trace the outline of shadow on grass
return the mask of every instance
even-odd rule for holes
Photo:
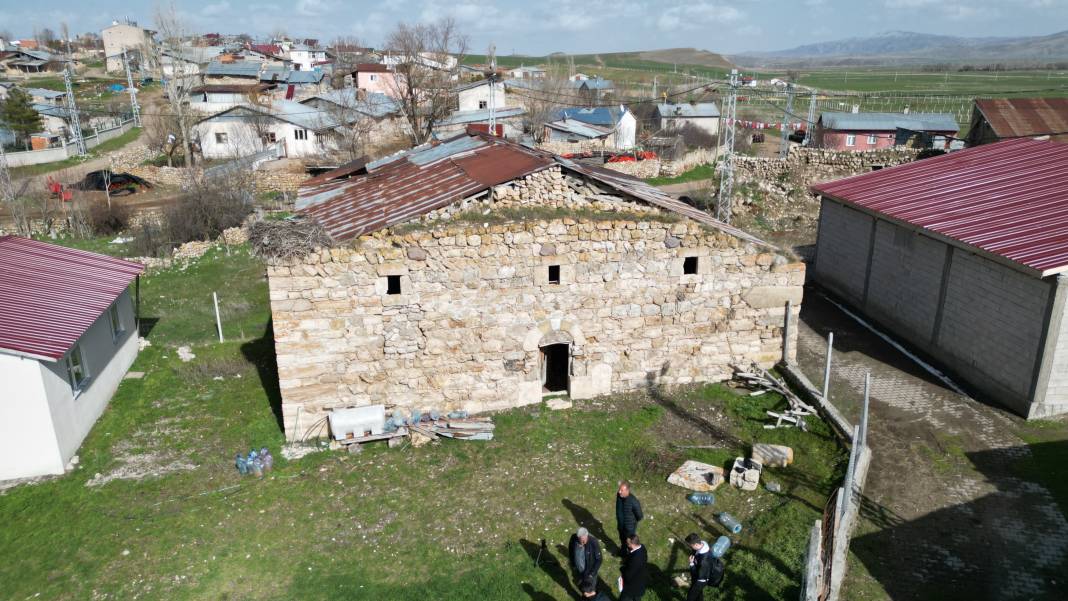
[[[577,599],[577,592],[572,586],[568,568],[560,563],[542,540],[541,544],[525,539],[520,539],[520,544],[529,556],[532,563],[537,563],[536,567],[540,568],[570,596]],[[530,594],[532,599],[552,599],[552,596],[534,591],[529,585],[524,585],[524,589]]]
[[[528,583],[524,583],[522,587],[525,593],[529,596],[532,601],[554,601],[555,598],[547,593],[537,591]]]
[[[138,333],[140,337],[147,338],[153,329],[161,319],[154,317],[140,317],[138,320]]]
[[[664,393],[658,381],[659,377],[667,373],[671,364],[665,363],[659,371],[651,371],[646,374],[646,392],[654,402],[681,419],[687,422],[716,441],[722,441],[734,448],[748,448],[749,445],[732,434],[727,430],[684,408]]]
[[[284,432],[284,425],[282,413],[282,400],[278,380],[278,374],[273,335],[273,321],[269,319],[263,336],[242,345],[241,351],[246,360],[255,365],[261,385],[267,396],[273,413],[280,431]]]

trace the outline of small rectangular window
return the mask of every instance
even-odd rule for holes
[[[82,390],[89,377],[88,371],[84,363],[80,347],[80,345],[76,343],[67,356],[66,360],[69,380],[73,393],[77,394]]]
[[[478,104],[478,108],[480,109],[484,109],[488,108],[488,102],[484,100],[480,100]]]
[[[113,338],[116,342],[120,336],[125,331],[122,323],[118,305],[118,301],[109,307],[109,316]]]
[[[369,80],[372,82],[376,82],[378,77],[377,75],[373,74],[371,74]]]
[[[215,135],[215,142],[218,144],[223,144],[227,143],[227,132],[216,132]]]
[[[877,141],[877,136],[873,134],[869,134],[867,138],[867,141],[868,145],[876,145]]]
[[[275,132],[268,132],[264,134],[264,141],[267,143],[275,143],[277,140]]]
[[[296,140],[306,140],[308,132],[304,129],[297,129],[294,133]]]
[[[697,274],[698,272],[698,257],[693,256],[689,257],[685,257],[683,267],[683,273],[688,275]]]
[[[560,265],[549,265],[548,268],[548,284],[560,284]]]
[[[854,135],[850,134],[846,136],[846,145],[847,147],[851,147],[856,145],[856,136]]]
[[[401,294],[401,275],[386,275],[387,281],[387,294],[392,295],[397,295]]]

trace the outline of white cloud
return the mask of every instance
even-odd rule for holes
[[[305,16],[319,17],[323,16],[337,8],[337,3],[332,0],[298,0],[296,3],[296,10],[298,14]]]
[[[208,17],[218,16],[229,11],[231,6],[229,2],[224,0],[225,1],[205,5],[200,11],[201,15]]]
[[[657,22],[658,28],[663,31],[682,30],[691,30],[716,24],[735,23],[742,21],[746,16],[744,12],[730,5],[714,2],[697,2],[695,3],[672,7],[662,12]]]

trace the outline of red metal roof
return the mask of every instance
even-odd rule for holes
[[[1068,98],[1001,98],[997,99],[979,99],[975,101],[977,107],[998,137],[1036,136],[1046,134],[1062,134],[1053,138],[1059,141],[1068,141]]]
[[[749,242],[765,245],[762,241],[738,229],[718,221],[705,212],[695,208],[640,180],[614,171],[580,164],[547,152],[526,147],[488,134],[470,131],[437,144],[428,144],[367,164],[368,174],[337,180],[308,180],[298,190],[297,209],[321,224],[335,240],[342,241],[407,221],[499,185],[554,166],[582,175],[623,194],[709,225]]]
[[[1068,270],[1068,145],[1024,138],[998,142],[840,180],[811,186],[813,191],[883,215],[901,223],[919,227],[987,254],[1031,274],[1043,277]]]
[[[0,240],[0,350],[51,360],[59,360],[143,270],[140,264],[90,252],[72,249],[16,236],[2,236]]]

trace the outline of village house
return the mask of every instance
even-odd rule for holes
[[[812,187],[822,197],[817,248],[813,274],[817,282],[885,328],[942,365],[984,397],[1030,419],[1068,413],[1068,224],[1062,216],[1068,211],[1068,145],[1024,138],[993,143]]]
[[[463,112],[489,109],[492,100],[493,106],[498,109],[506,108],[507,102],[504,81],[491,82],[488,78],[480,80],[457,86],[454,90],[457,96],[457,110]]]
[[[592,105],[597,102],[602,100],[614,92],[615,89],[614,82],[597,77],[583,80],[570,80],[566,82],[570,94],[581,96],[587,104]]]
[[[547,75],[547,71],[543,68],[537,67],[522,66],[508,71],[508,77],[516,79],[545,79]]]
[[[949,149],[951,139],[960,130],[955,117],[949,113],[875,113],[823,112],[815,125],[814,142],[815,147],[841,151],[872,150],[893,147],[905,142],[898,140],[899,131],[908,134],[924,134],[930,139],[924,146],[937,149]]]
[[[489,132],[490,122],[490,109],[476,109],[464,111],[455,111],[445,118],[435,122],[433,129],[435,135],[440,138],[448,137],[471,129],[475,131]],[[496,108],[493,112],[493,117],[496,124],[496,135],[513,139],[519,138],[524,132],[524,118],[526,111],[520,106],[510,108]]]
[[[624,150],[635,147],[637,123],[632,113],[624,106],[614,107],[583,108],[579,107],[559,109],[554,116],[554,120],[544,125],[545,131],[543,139],[549,142],[566,142],[580,144],[586,144],[592,141],[607,149]]]
[[[327,50],[302,44],[292,46],[287,56],[292,63],[294,69],[301,71],[310,71],[317,67],[321,67],[329,62],[329,58]]]
[[[65,469],[122,380],[138,353],[136,302],[128,287],[144,269],[141,265],[106,256],[13,236],[0,237],[0,377],[4,390],[4,402],[0,403],[0,480],[64,473]]]
[[[1068,98],[1019,98],[975,99],[970,127],[967,137],[967,146],[975,146],[1007,138],[1049,136],[1053,141],[1068,142]]]
[[[363,63],[356,65],[355,73],[355,86],[370,93],[377,93],[392,97],[398,96],[398,76],[390,66],[379,63]]]
[[[12,75],[22,76],[34,74],[61,71],[66,67],[67,59],[43,50],[25,49],[19,46],[8,46],[0,50],[0,68]]]
[[[190,90],[190,108],[200,113],[215,113],[241,105],[257,105],[265,103],[276,86],[272,84],[254,83],[246,84],[207,84],[195,87]]]
[[[316,157],[338,150],[341,123],[333,113],[316,110],[297,102],[286,100],[275,100],[266,105],[240,105],[207,117],[196,123],[194,128],[204,159],[218,159],[248,156],[276,144],[282,144],[287,157],[295,158]]]
[[[717,136],[719,132],[720,113],[715,103],[706,102],[704,103],[687,103],[675,104],[661,103],[657,105],[655,119],[659,119],[659,128],[664,131],[677,131],[689,125],[693,126],[713,136]]]
[[[758,239],[627,175],[575,162],[485,134],[465,133],[451,139],[319,176],[300,188],[296,207],[303,220],[322,227],[335,243],[299,258],[278,258],[267,244],[258,249],[268,258],[268,275],[284,426],[289,440],[326,435],[325,417],[332,409],[386,403],[399,409],[486,411],[539,403],[546,394],[580,399],[659,386],[730,379],[733,365],[772,365],[782,358],[787,302],[792,302],[794,320],[800,307],[805,268]]]
[[[102,29],[101,36],[103,43],[105,59],[105,71],[109,73],[119,73],[125,70],[122,55],[125,50],[129,58],[141,61],[146,68],[154,66],[149,62],[152,55],[151,49],[155,43],[154,38],[155,32],[138,26],[136,22],[127,19],[125,22],[113,21],[111,25]]]
[[[398,102],[382,93],[370,93],[354,88],[343,88],[324,92],[302,100],[300,104],[317,109],[332,116],[342,124],[350,125],[357,131],[369,151],[384,146],[392,147],[406,139],[410,129],[408,121],[401,116]]]

